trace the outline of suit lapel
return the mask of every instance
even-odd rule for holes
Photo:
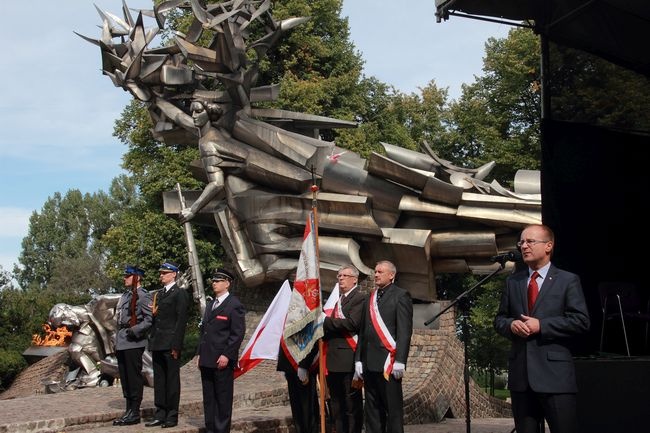
[[[556,278],[556,269],[552,264],[541,286],[533,311],[537,309],[537,306],[541,304],[547,296],[547,292],[548,293],[552,291],[555,283]]]
[[[527,285],[528,271],[522,271],[517,281],[516,286],[517,288],[516,293],[519,299],[518,300],[520,304],[522,311],[526,312],[528,311],[527,292]]]

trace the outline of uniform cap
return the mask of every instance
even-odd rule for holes
[[[179,269],[177,265],[173,263],[169,262],[164,262],[164,263],[160,265],[159,272],[174,272],[178,273]]]
[[[217,268],[213,273],[211,279],[213,281],[219,281],[226,280],[231,282],[235,279],[234,278],[233,274],[225,269],[221,268]]]
[[[144,270],[143,270],[136,266],[128,265],[127,265],[124,270],[124,276],[137,275],[141,276],[142,278],[144,275]]]

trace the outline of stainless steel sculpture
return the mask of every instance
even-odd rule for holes
[[[72,331],[72,335],[68,351],[73,362],[79,366],[80,371],[65,384],[66,389],[102,385],[102,380],[119,376],[117,361],[114,348],[117,325],[115,313],[120,294],[108,294],[97,296],[83,306],[74,306],[62,303],[56,304],[49,311],[48,322],[55,328],[65,326]],[[146,351],[143,357],[143,375],[148,385],[153,387],[153,373],[150,352]]]
[[[198,216],[201,222],[218,226],[223,243],[246,287],[282,280],[295,270],[306,214],[311,207],[310,187],[313,175],[322,188],[318,196],[321,274],[325,288],[333,284],[337,268],[349,262],[369,276],[377,259],[391,259],[400,270],[400,284],[409,289],[414,298],[426,301],[436,300],[434,275],[439,272],[486,273],[496,268],[488,258],[514,247],[519,231],[525,224],[541,222],[541,198],[538,172],[522,171],[514,179],[514,193],[495,182],[483,182],[495,163],[472,169],[457,167],[440,158],[425,144],[423,154],[382,142],[386,154],[373,153],[368,160],[319,138],[319,129],[356,127],[353,122],[277,109],[257,108],[256,103],[276,100],[278,85],[255,87],[259,62],[285,32],[309,19],[300,17],[277,21],[272,18],[269,1],[234,0],[210,3],[204,8],[198,0],[168,0],[147,11],[140,11],[135,19],[124,2],[122,18],[99,10],[103,22],[101,39],[83,38],[101,47],[103,72],[116,84],[147,105],[154,124],[153,137],[164,142],[198,144],[201,154],[198,175],[208,183],[202,192],[184,191],[189,208],[182,208],[175,190],[164,194],[164,211],[186,222]],[[149,47],[170,11],[177,8],[193,13],[193,22],[186,34],[177,34],[168,46],[153,48]],[[267,30],[263,37],[251,41],[252,28]],[[143,15],[155,18],[155,27],[145,28]]]

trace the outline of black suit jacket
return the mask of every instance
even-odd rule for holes
[[[509,389],[516,392],[524,392],[529,384],[533,391],[543,393],[576,393],[577,389],[574,365],[570,347],[570,339],[589,330],[590,320],[579,277],[575,274],[561,270],[551,265],[542,285],[533,310],[529,315],[527,311],[527,289],[528,269],[515,273],[507,278],[506,285],[494,323],[495,330],[501,335],[511,340],[512,344],[509,356],[509,372],[508,381]],[[522,314],[537,318],[540,322],[540,333],[525,339],[514,335],[509,328],[513,320],[520,319]]]
[[[216,368],[217,359],[223,354],[229,359],[229,366],[234,369],[238,363],[239,350],[245,334],[245,309],[239,299],[230,293],[227,298],[212,311],[213,300],[206,307],[200,330],[200,339],[198,348],[199,362],[199,367]]]
[[[366,296],[360,290],[358,285],[352,292],[340,299],[342,312],[345,318],[326,317],[323,324],[324,332],[324,340],[327,344],[326,366],[328,371],[335,372],[354,372],[354,355],[355,351],[351,348],[346,338],[346,335],[354,336],[358,334],[361,325],[361,321],[363,314],[363,309]]]
[[[413,326],[413,307],[410,293],[394,284],[391,284],[385,288],[385,292],[378,305],[379,312],[388,330],[396,343],[395,362],[400,362],[406,365],[408,357]],[[374,328],[370,317],[369,306],[371,297],[369,295],[364,303],[362,322],[357,349],[355,356],[355,360],[363,362],[363,371],[378,372],[383,371],[388,351],[381,342]]]
[[[164,287],[151,297],[155,296],[153,308],[155,312],[149,342],[149,350],[153,351],[176,350],[180,351],[183,347],[183,342],[188,318],[189,294],[183,289],[174,284],[166,293]]]

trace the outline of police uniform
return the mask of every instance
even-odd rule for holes
[[[121,295],[116,307],[117,327],[115,346],[120,380],[124,397],[126,401],[126,410],[123,416],[114,421],[113,425],[132,425],[140,422],[140,406],[143,396],[144,378],[142,374],[143,361],[142,357],[147,343],[148,332],[152,322],[152,309],[151,298],[148,292],[141,287],[139,279],[144,276],[144,271],[135,266],[126,266],[124,274],[125,278],[133,277],[132,285],[137,287],[134,292],[133,287],[127,287],[127,291]]]

